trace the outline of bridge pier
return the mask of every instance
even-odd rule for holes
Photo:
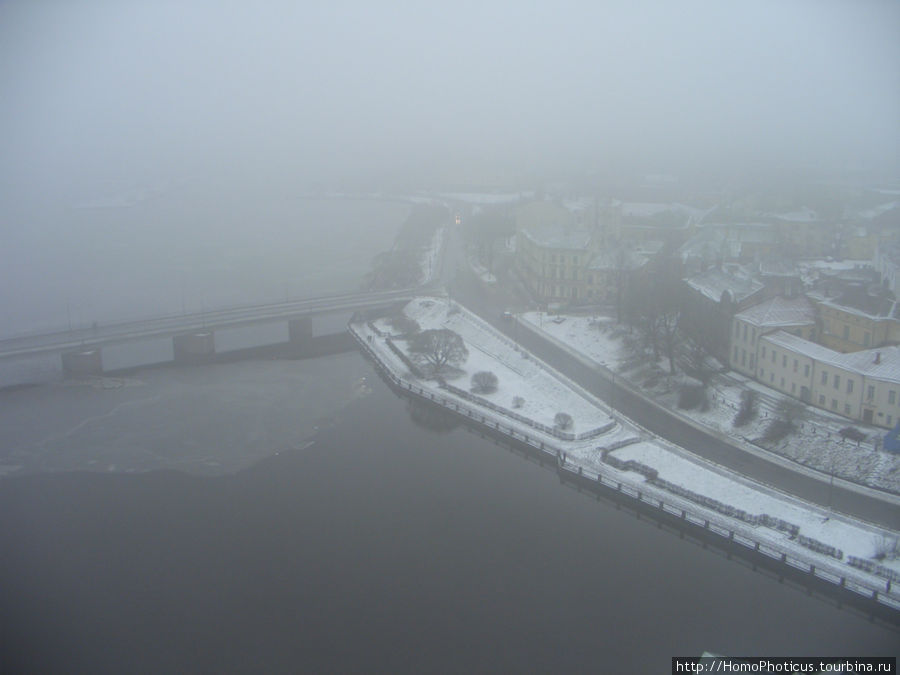
[[[174,359],[176,363],[192,364],[209,362],[215,354],[215,347],[214,332],[210,330],[201,331],[177,335],[173,337]]]
[[[313,318],[308,316],[290,320],[288,325],[289,333],[289,340],[292,350],[296,355],[301,356],[305,355],[310,351],[313,338]]]
[[[291,343],[300,344],[312,338],[313,334],[313,318],[308,316],[289,320],[289,339]]]
[[[97,376],[102,375],[103,371],[102,362],[102,353],[100,347],[77,350],[75,351],[63,352],[61,356],[63,372],[65,377],[74,377]]]

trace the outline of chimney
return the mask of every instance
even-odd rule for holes
[[[874,364],[880,364],[881,360],[881,352],[880,351],[876,353],[874,361]]]

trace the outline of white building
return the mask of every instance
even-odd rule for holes
[[[816,324],[815,307],[803,296],[788,298],[777,296],[748,308],[734,315],[730,340],[731,348],[729,356],[731,368],[769,384],[771,380],[759,378],[758,372],[763,357],[759,341],[762,336],[780,330],[812,340],[815,336]]]
[[[900,347],[892,346],[849,353],[841,353],[784,331],[778,331],[759,338],[759,355],[755,378],[770,387],[832,412],[869,424],[892,428],[900,416]]]

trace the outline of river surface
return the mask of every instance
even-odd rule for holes
[[[5,630],[0,660],[14,672],[590,672],[669,673],[671,656],[713,652],[736,655],[848,655],[897,653],[898,633],[777,581],[559,483],[554,472],[437,415],[428,415],[391,391],[356,352],[308,361],[250,361],[180,369],[155,368],[101,385],[47,385],[4,392],[0,407],[4,441],[22,467],[0,481],[0,620]]]

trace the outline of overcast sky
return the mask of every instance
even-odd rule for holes
[[[875,162],[897,166],[900,131],[900,2],[885,0],[590,2],[263,2],[8,0],[0,3],[0,159],[6,184],[56,184],[75,174],[100,178],[143,173],[174,178],[215,170],[307,175],[400,169],[432,170],[443,163],[476,166],[481,162],[525,167],[562,158],[636,158],[650,169],[680,164],[755,161],[789,164]]]

